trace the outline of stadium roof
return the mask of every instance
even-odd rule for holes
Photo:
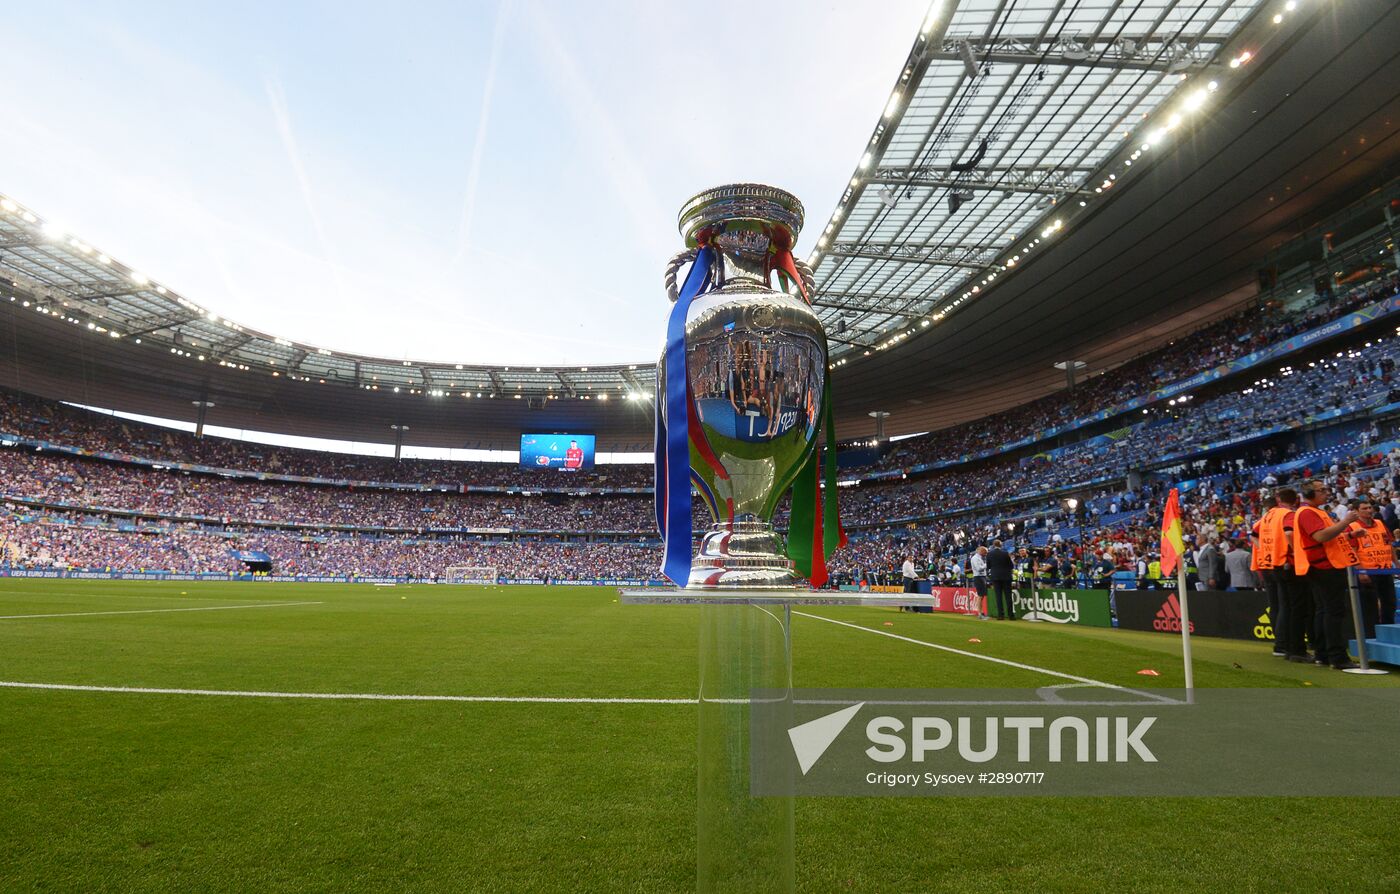
[[[1391,4],[1229,3],[1218,0],[1143,3],[950,0],[925,23],[817,256],[818,302],[835,348],[838,417],[843,437],[870,434],[869,410],[890,410],[889,433],[935,428],[994,412],[1064,387],[1054,361],[1085,360],[1091,374],[1147,350],[1252,297],[1259,260],[1295,232],[1395,175],[1400,139],[1400,9]],[[595,431],[604,450],[645,449],[651,437],[650,403],[627,395],[652,391],[654,360],[590,368],[493,367],[387,359],[333,352],[212,316],[197,303],[46,224],[41,215],[0,197],[0,308],[0,382],[42,395],[188,420],[191,401],[211,401],[211,424],[365,441],[392,442],[391,424],[409,424],[412,444],[510,448],[521,431]]]
[[[163,350],[176,357],[238,371],[304,381],[435,396],[511,399],[516,394],[542,399],[621,399],[654,388],[652,362],[601,367],[513,367],[402,360],[345,353],[282,338],[219,316],[80,240],[78,236],[55,228],[38,214],[8,198],[0,197],[0,272],[18,288],[13,294],[35,299],[35,309],[117,339]]]
[[[1077,36],[1052,30],[1038,46],[1052,90],[1037,85],[1036,63],[1001,39],[1019,35],[1018,18],[986,12],[990,4],[958,4],[944,27],[926,25],[928,47],[939,48],[918,84],[961,83],[942,111],[915,130],[936,146],[945,127],[957,136],[931,169],[907,149],[889,154],[906,123],[892,120],[876,137],[865,169],[858,165],[823,252],[816,275],[830,330],[851,342],[837,361],[837,409],[846,437],[871,433],[867,411],[888,411],[890,432],[936,429],[987,415],[1065,388],[1064,360],[1083,361],[1094,375],[1240,308],[1258,295],[1258,271],[1269,252],[1400,174],[1400,8],[1393,4],[1340,4],[1308,0],[1262,5],[1203,2],[1162,5],[1099,3]],[[956,110],[981,79],[997,99],[977,115]],[[862,176],[894,167],[893,158],[905,163],[905,186],[862,184]],[[1166,75],[1112,40],[1126,35],[1158,62],[1177,54]],[[1149,7],[1163,24],[1153,33],[1127,28]],[[1040,21],[1051,21],[1069,6],[1046,3]],[[1043,157],[1049,169],[1028,173],[1015,168]],[[1024,190],[1038,178],[1054,184],[1045,195]],[[962,269],[939,261],[960,255],[976,266]],[[914,187],[919,179],[936,177],[952,185]],[[1201,35],[1184,52],[1176,33]],[[1023,147],[1010,166],[1001,146]],[[1054,40],[1075,39],[1068,58]],[[1081,153],[1090,177],[1074,173]],[[906,69],[922,64],[917,44]],[[962,192],[956,213],[948,212],[953,193]],[[1000,179],[978,185],[979,171]],[[1056,113],[1065,95],[1079,97]]]
[[[1073,3],[1062,0],[952,0],[933,6],[846,192],[809,261],[819,270],[819,303],[837,357],[890,346],[912,327],[928,327],[1018,261],[1026,237],[1064,217],[1062,212],[1113,198],[1105,193],[1127,169],[1116,171],[1103,187],[1105,166],[1121,146],[1158,142],[1145,135],[1170,120],[1160,112],[1175,94],[1218,89],[1226,43],[1261,4],[1258,0],[1162,0]]]

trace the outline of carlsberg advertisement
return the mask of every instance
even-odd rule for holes
[[[1015,589],[1013,593],[1013,608],[1018,619],[1064,624],[1075,624],[1104,627],[1111,627],[1110,596],[1108,590],[1085,590]]]

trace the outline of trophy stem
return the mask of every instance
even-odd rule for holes
[[[790,711],[791,671],[790,606],[742,604],[701,604],[697,804],[697,892],[793,892],[795,885],[794,858],[794,803],[791,797],[754,797],[750,790],[750,699],[754,689],[784,692],[783,702]]]
[[[769,522],[754,520],[715,523],[704,535],[699,553],[693,561],[687,588],[722,589],[742,589],[795,588],[799,581],[793,562],[787,558],[784,540]]]

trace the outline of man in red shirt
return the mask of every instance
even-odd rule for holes
[[[581,469],[583,465],[584,455],[576,440],[571,440],[569,448],[565,451],[565,461],[564,468],[572,470]]]
[[[1342,669],[1357,667],[1349,658],[1346,631],[1349,611],[1346,569],[1357,564],[1357,556],[1345,531],[1358,519],[1355,511],[1350,511],[1339,521],[1335,521],[1322,509],[1331,495],[1328,486],[1319,480],[1309,480],[1302,487],[1303,504],[1297,511],[1294,528],[1294,557],[1298,574],[1306,580],[1314,598],[1316,615],[1315,631],[1321,628],[1321,636],[1316,646],[1315,663]]]

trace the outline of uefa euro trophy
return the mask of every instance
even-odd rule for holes
[[[737,589],[794,588],[803,576],[819,585],[825,581],[825,560],[840,538],[834,510],[834,481],[828,481],[828,516],[823,524],[816,453],[818,431],[825,425],[830,448],[835,446],[830,421],[827,339],[822,326],[809,304],[811,270],[792,257],[792,248],[803,221],[803,206],[790,192],[759,184],[736,184],[706,190],[688,201],[679,214],[679,228],[689,250],[676,256],[667,272],[668,293],[673,302],[666,348],[658,368],[657,445],[657,516],[666,544],[664,571],[676,584],[690,588]],[[691,484],[713,519],[692,561]],[[787,491],[793,490],[789,544],[775,531],[771,518]],[[681,288],[674,281],[685,262],[692,264]],[[834,450],[827,450],[829,478],[834,477]]]
[[[658,376],[656,416],[656,509],[665,548],[663,572],[684,591],[657,599],[699,602],[699,701],[697,751],[697,890],[704,892],[780,892],[794,890],[794,816],[792,798],[753,798],[749,790],[748,715],[753,691],[791,693],[791,604],[813,596],[798,586],[803,577],[819,588],[827,578],[825,562],[842,539],[835,504],[835,448],[826,335],[810,304],[812,270],[794,259],[791,251],[804,218],[801,203],[788,192],[762,185],[738,184],[707,190],[685,203],[678,224],[688,247],[671,261],[665,278],[672,305]],[[693,559],[692,488],[708,509],[711,522]],[[774,512],[788,491],[792,493],[787,543],[773,526]],[[790,707],[790,695],[767,701]],[[818,433],[825,434],[825,451],[818,451]],[[817,485],[824,464],[826,488]],[[690,264],[680,286],[677,275]]]

